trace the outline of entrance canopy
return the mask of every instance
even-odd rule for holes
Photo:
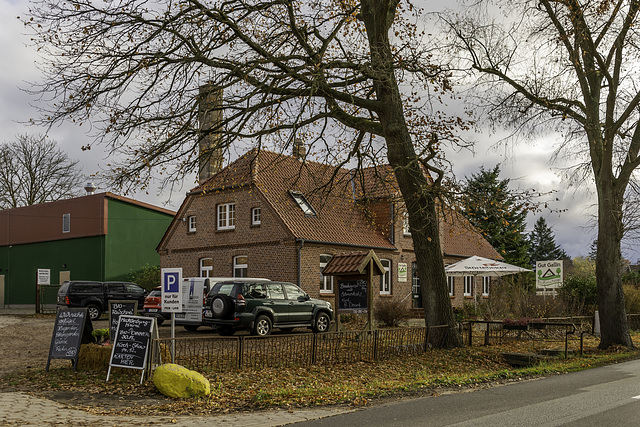
[[[445,272],[447,276],[478,276],[476,275],[499,277],[524,272],[530,272],[531,270],[494,260],[477,256],[473,256],[471,257],[460,261],[445,267]]]

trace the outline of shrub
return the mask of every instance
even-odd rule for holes
[[[405,303],[398,298],[391,299],[383,299],[377,302],[374,311],[374,319],[381,325],[391,327],[396,327],[410,318],[410,311]]]
[[[596,278],[593,276],[570,276],[565,279],[562,287],[559,288],[558,293],[561,298],[565,301],[570,315],[578,314],[579,315],[588,315],[594,312],[597,302],[597,291]]]
[[[159,265],[152,266],[147,264],[146,266],[139,270],[131,272],[128,276],[128,280],[137,284],[149,291],[155,287],[160,286],[161,280],[161,270]]]
[[[625,301],[625,306],[627,314],[640,314],[640,288],[630,284],[623,285],[623,290]]]

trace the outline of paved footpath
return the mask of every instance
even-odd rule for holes
[[[115,416],[95,415],[81,410],[71,409],[60,403],[18,392],[0,393],[0,426],[99,426],[123,426],[127,425],[150,426],[183,426],[187,427],[206,426],[258,426],[262,427],[279,426],[304,421],[322,418],[352,411],[354,410],[345,407],[292,410],[272,410],[209,416]]]

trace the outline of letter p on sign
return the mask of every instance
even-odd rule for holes
[[[164,286],[164,293],[176,293],[180,292],[180,286],[179,276],[180,276],[178,272],[164,272],[163,282]]]

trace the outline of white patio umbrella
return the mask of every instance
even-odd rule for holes
[[[457,277],[464,276],[474,276],[473,286],[474,302],[474,307],[476,304],[476,291],[475,276],[485,276],[500,277],[513,274],[533,271],[528,269],[512,265],[507,263],[477,256],[473,256],[445,267],[445,272],[447,276],[453,276]]]
[[[533,271],[528,269],[516,266],[503,262],[477,256],[473,256],[445,267],[445,273],[449,276],[478,276],[476,275],[499,277],[516,273]]]

